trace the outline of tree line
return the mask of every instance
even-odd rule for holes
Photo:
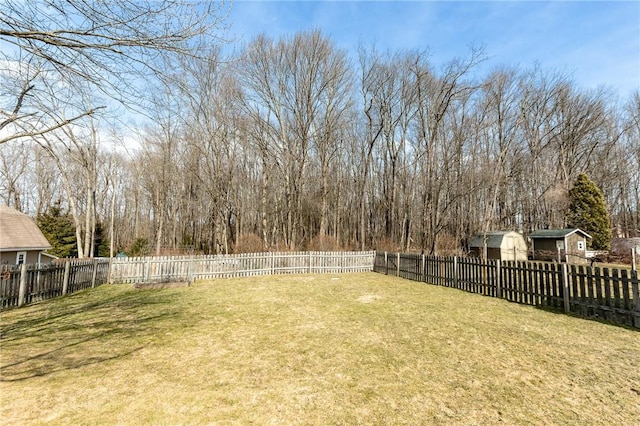
[[[436,66],[426,51],[379,51],[373,46],[361,46],[353,56],[318,30],[274,39],[262,34],[240,48],[236,55],[223,54],[221,48],[209,46],[201,56],[181,55],[159,64],[159,77],[146,87],[146,126],[126,135],[120,127],[105,135],[106,115],[87,114],[56,131],[2,143],[1,196],[4,204],[39,215],[46,215],[52,205],[67,211],[74,221],[79,256],[95,255],[96,226],[113,241],[112,250],[157,253],[184,251],[211,253],[269,250],[328,249],[357,249],[416,250],[431,254],[459,253],[473,234],[495,230],[528,231],[568,226],[569,192],[580,174],[586,174],[602,190],[615,236],[640,236],[640,91],[623,100],[607,89],[585,90],[564,74],[539,67],[498,67],[483,75],[479,70],[486,57],[481,49],[470,49],[467,55]],[[127,153],[105,141],[120,137]]]

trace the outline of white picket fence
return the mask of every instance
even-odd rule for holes
[[[111,283],[134,283],[178,280],[191,282],[197,279],[206,279],[255,276],[262,275],[315,273],[322,274],[372,271],[376,251],[364,251],[360,252],[272,252],[225,255],[169,256],[118,258],[111,259]]]

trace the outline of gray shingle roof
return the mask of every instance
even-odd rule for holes
[[[531,238],[548,238],[550,239],[563,238],[570,235],[574,233],[579,233],[583,235],[588,238],[591,238],[591,236],[585,232],[577,228],[570,228],[568,229],[543,229],[534,231],[528,235]]]
[[[51,248],[51,246],[34,221],[28,216],[4,205],[0,205],[0,251],[33,250],[45,250]]]

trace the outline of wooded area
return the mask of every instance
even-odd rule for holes
[[[475,233],[492,230],[530,230],[565,227],[569,190],[579,174],[585,172],[604,193],[616,236],[640,237],[640,91],[623,100],[607,89],[585,90],[573,82],[570,76],[538,67],[501,67],[483,75],[479,69],[486,55],[478,48],[441,66],[431,62],[428,51],[381,52],[372,47],[360,47],[356,56],[338,48],[326,35],[314,30],[276,40],[261,35],[231,55],[209,45],[204,56],[180,55],[157,65],[161,76],[143,89],[151,96],[143,111],[150,119],[134,133],[111,123],[108,113],[92,112],[55,131],[12,140],[0,145],[0,200],[13,208],[40,216],[56,205],[73,216],[80,257],[95,255],[97,227],[107,240],[111,229],[114,252],[129,250],[136,243],[143,253],[223,253],[272,250],[322,250],[349,249],[415,250],[445,255],[460,253],[466,240]],[[86,111],[94,104],[88,92],[86,98],[74,94]]]

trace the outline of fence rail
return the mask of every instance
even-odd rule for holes
[[[93,259],[89,260],[69,260],[65,262],[57,262],[49,264],[4,266],[0,267],[0,310],[21,306],[56,297],[104,284],[107,280],[109,265],[109,259]]]
[[[278,274],[363,272],[372,270],[375,251],[365,252],[304,252],[260,253],[227,255],[118,258],[110,259],[72,260],[44,265],[27,265],[3,266],[0,270],[0,310],[16,307],[60,296],[104,284],[109,280],[115,283],[133,283],[175,280],[192,281],[196,279],[203,279],[252,276]]]
[[[629,269],[605,268],[545,262],[521,261],[522,262],[491,260],[485,261],[475,258],[439,257],[416,254],[377,252],[374,261],[374,272],[391,274],[404,278],[458,289],[477,294],[505,299],[516,303],[560,309],[585,317],[599,317],[615,323],[640,328],[640,298],[637,271]]]
[[[275,252],[222,255],[188,256],[172,256],[117,258],[112,260],[111,275],[111,283],[132,283],[177,280],[192,281],[196,279],[206,279],[281,274],[316,273],[338,273],[371,271],[375,254],[374,250],[364,252]]]
[[[370,271],[394,275],[404,278],[453,288],[523,304],[561,309],[584,317],[599,317],[616,323],[640,328],[640,296],[637,271],[617,268],[605,268],[544,262],[482,261],[476,258],[438,257],[424,255],[367,251],[363,252],[290,252],[203,256],[145,257],[114,259],[73,260],[45,265],[21,265],[0,268],[0,310],[32,303],[100,285],[110,280],[115,283],[130,283],[238,277],[278,274],[363,272]]]

